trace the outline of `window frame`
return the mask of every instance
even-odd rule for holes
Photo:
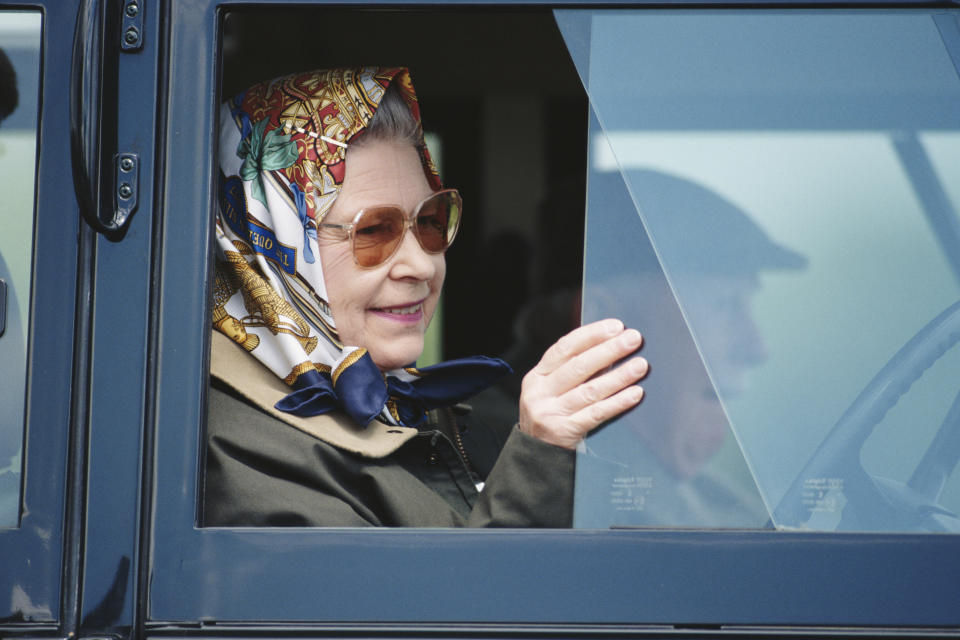
[[[70,154],[45,151],[63,147],[63,140],[69,140],[69,113],[61,76],[51,70],[56,61],[70,60],[75,11],[68,6],[48,6],[43,2],[22,2],[12,6],[0,6],[0,11],[13,10],[39,11],[42,15],[34,213],[30,293],[19,301],[30,309],[27,333],[27,379],[20,522],[16,527],[0,528],[0,594],[19,594],[20,605],[34,605],[33,611],[15,608],[16,597],[5,597],[0,613],[0,629],[54,629],[63,616],[61,601],[72,575],[64,576],[67,533],[67,453],[71,427],[71,387],[75,374],[73,369],[76,283],[72,268],[79,262],[76,234],[63,231],[77,228],[79,214],[59,189],[43,189],[42,184],[60,184],[71,173]]]
[[[555,530],[406,530],[201,528],[197,527],[206,384],[209,361],[209,279],[211,235],[209,218],[196,212],[213,210],[215,199],[216,118],[221,11],[255,3],[224,0],[186,0],[169,3],[165,20],[170,35],[166,74],[167,136],[163,182],[164,219],[160,234],[160,285],[157,308],[155,412],[153,416],[154,458],[148,631],[191,622],[228,629],[233,624],[375,627],[383,621],[422,627],[466,623],[489,629],[497,625],[602,625],[613,632],[648,625],[810,627],[958,628],[960,624],[956,601],[960,571],[960,536],[684,530],[601,531]],[[700,2],[676,2],[675,7],[710,6]],[[886,6],[884,2],[856,3],[860,6]]]

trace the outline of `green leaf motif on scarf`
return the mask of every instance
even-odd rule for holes
[[[251,196],[267,206],[261,172],[287,168],[293,164],[299,156],[296,143],[289,136],[282,134],[280,129],[275,129],[263,134],[269,119],[264,119],[252,125],[250,136],[242,140],[237,150],[237,155],[244,160],[240,170],[241,180],[251,181]]]

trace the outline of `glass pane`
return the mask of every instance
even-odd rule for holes
[[[591,140],[591,175],[609,173],[623,180],[682,316],[675,326],[689,331],[702,364],[690,364],[690,380],[704,367],[710,382],[704,395],[716,394],[716,423],[729,422],[749,469],[777,527],[825,530],[960,531],[960,479],[953,472],[960,454],[960,405],[956,372],[960,370],[960,309],[954,305],[960,296],[960,79],[957,72],[957,12],[609,12],[592,13],[589,59],[577,62],[602,129]],[[681,389],[662,390],[685,350],[679,341],[651,363],[648,404],[628,419],[655,422],[654,391],[673,393],[688,430],[705,431],[702,417],[685,415],[701,401],[680,401]],[[658,306],[663,294],[636,271],[610,274],[609,285],[636,305]],[[608,241],[588,227],[587,261],[606,250]],[[707,449],[711,437],[703,432],[688,444],[688,451]],[[600,301],[587,282],[585,309]],[[606,219],[607,210],[591,207],[588,217]],[[652,448],[669,449],[669,435],[662,435]],[[605,431],[626,431],[619,421]]]
[[[598,160],[611,151],[595,117],[591,118],[591,158],[589,174],[586,265],[584,281],[583,322],[614,316],[641,330],[645,338],[644,355],[654,366],[643,384],[646,394],[642,405],[590,437],[576,464],[575,527],[587,528],[642,526],[699,527],[710,526],[759,528],[770,518],[740,450],[684,320],[620,172],[607,170]],[[728,305],[731,320],[742,311],[733,304],[740,291],[711,282],[705,286],[717,288],[694,303],[710,314]]]
[[[26,376],[26,354],[33,237],[35,176],[41,32],[41,13],[35,12],[2,11],[0,15],[0,191],[3,195],[3,232],[0,236],[0,321],[2,328],[0,335],[0,417],[0,527],[17,526],[19,515]]]

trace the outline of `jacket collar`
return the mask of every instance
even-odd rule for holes
[[[288,394],[290,389],[268,369],[245,351],[242,347],[218,331],[213,331],[211,346],[211,376],[219,380],[232,389],[234,393],[259,409],[283,422],[335,447],[371,458],[381,458],[391,454],[419,432],[416,428],[389,425],[375,420],[365,428],[358,426],[344,414],[339,412],[304,418],[280,411],[273,406]]]

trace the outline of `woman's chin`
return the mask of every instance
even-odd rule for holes
[[[410,337],[395,340],[381,348],[367,346],[374,362],[381,371],[390,371],[411,365],[419,358],[423,350],[423,339]]]

